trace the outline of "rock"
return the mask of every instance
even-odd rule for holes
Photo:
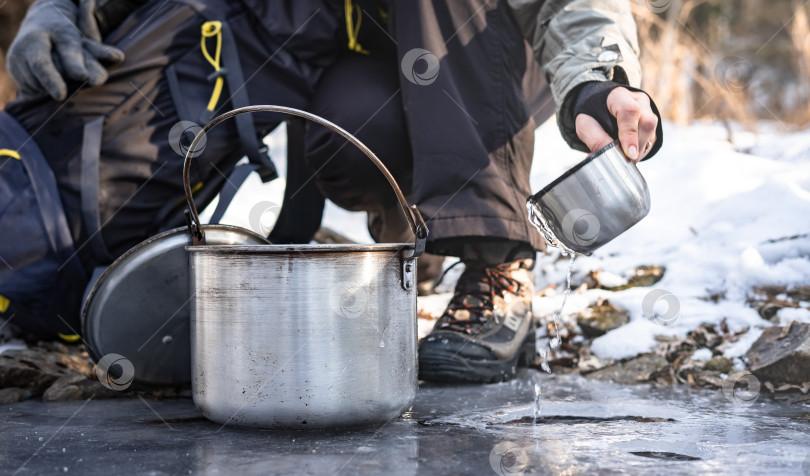
[[[662,279],[666,270],[664,266],[650,265],[643,265],[637,267],[631,271],[626,273],[623,279],[617,280],[617,276],[600,270],[590,273],[588,278],[589,286],[613,291],[619,291],[635,287],[642,287],[651,286]],[[599,275],[604,273],[604,276]]]
[[[729,374],[733,369],[733,360],[728,358],[722,357],[714,357],[703,364],[703,369],[709,371],[716,371],[725,374]]]
[[[121,396],[128,396],[123,392],[119,392],[106,388],[95,378],[89,379],[83,375],[79,374],[73,374],[61,378],[55,381],[43,394],[42,400],[47,402],[60,401],[83,400],[91,397],[98,398],[113,398]]]
[[[590,337],[597,337],[603,335],[607,332],[622,326],[629,322],[629,314],[626,310],[617,308],[606,299],[600,298],[596,304],[590,306],[577,317],[577,322],[584,334]]]
[[[704,347],[709,349],[713,349],[725,341],[725,337],[717,330],[715,325],[709,324],[703,324],[697,329],[687,334],[687,337],[693,341],[698,347]]]
[[[693,387],[714,388],[721,388],[724,380],[722,376],[725,373],[715,369],[707,369],[699,362],[688,360],[680,365],[673,363],[661,371],[650,375],[650,380],[660,383],[674,383],[663,377],[664,370],[671,370],[674,378],[679,382],[687,384]],[[733,363],[728,359],[723,359],[728,361],[729,365],[729,372],[733,367]],[[709,361],[718,360],[724,358],[716,358]],[[722,362],[717,365],[723,366]]]
[[[810,302],[810,285],[806,286],[800,286],[793,288],[787,292],[788,295],[792,300],[797,301]]]
[[[798,308],[797,304],[785,301],[775,300],[764,303],[757,308],[758,312],[763,319],[774,322],[778,322],[777,315],[780,310],[787,307],[792,308]]]
[[[586,374],[606,367],[613,364],[613,360],[602,360],[592,354],[589,347],[583,345],[578,352],[579,358],[577,364],[577,368],[582,375]]]
[[[761,381],[769,381],[778,386],[782,384],[804,385],[806,382],[810,382],[810,324],[794,322],[784,327],[775,326],[765,329],[762,334],[746,354],[750,369]]]
[[[89,377],[94,375],[92,364],[85,358],[75,354],[61,353],[37,347],[27,349],[15,350],[9,350],[0,355],[0,388],[16,387],[32,389],[35,394],[43,393],[53,382],[62,377],[77,374]]]
[[[810,301],[810,286],[801,286],[790,289],[784,286],[762,286],[753,288],[753,295],[746,301],[752,308],[756,309],[760,316],[767,320],[773,321],[777,321],[777,315],[779,311],[784,308],[802,308],[801,303]]]
[[[98,381],[94,367],[81,346],[67,346],[59,342],[37,342],[34,347],[21,350],[9,350],[0,355],[0,404],[5,404],[36,396],[42,395],[43,401],[83,400],[91,397],[101,398],[133,397],[137,394],[155,399],[168,398],[175,398],[182,395],[190,396],[186,387],[158,387],[134,385],[126,391],[116,391],[106,388]]]
[[[83,399],[83,395],[76,383],[88,380],[82,374],[72,374],[57,379],[44,393],[42,397],[42,401],[60,401],[79,400]]]
[[[621,384],[637,384],[645,382],[651,374],[669,365],[664,357],[653,354],[642,354],[630,360],[586,374],[586,377],[601,381],[610,381]]]
[[[663,342],[659,345],[657,353],[658,353],[664,356],[668,362],[680,362],[687,356],[691,356],[698,347],[698,346],[692,339],[687,337],[686,339]]]
[[[695,374],[693,378],[689,378],[690,385],[708,388],[722,388],[724,380],[722,377],[723,372],[708,370],[704,370]]]
[[[14,387],[8,388],[0,389],[0,405],[4,405],[13,403],[24,400],[32,396],[33,392],[29,389],[20,388]]]
[[[668,364],[647,374],[642,374],[637,377],[640,382],[652,382],[658,384],[662,384],[671,385],[676,383],[676,366],[668,363]]]
[[[717,348],[729,340],[736,340],[738,336],[726,333],[727,329],[724,319],[719,328],[715,325],[711,324],[703,324],[695,330],[688,333],[686,338],[682,339],[668,339],[659,344],[657,353],[665,356],[668,361],[678,365],[687,357],[691,357],[695,351],[701,348],[711,350]]]

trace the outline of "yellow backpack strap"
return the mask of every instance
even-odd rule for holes
[[[358,43],[357,38],[362,20],[362,10],[351,0],[345,0],[345,13],[348,38],[348,46],[349,50],[368,55],[370,53]],[[355,10],[357,14],[356,24],[355,25],[354,14]]]
[[[202,52],[207,61],[213,66],[217,75],[215,83],[214,90],[207,106],[207,110],[213,112],[220,97],[222,92],[224,81],[220,65],[222,46],[222,23],[219,21],[208,21],[202,24],[201,33],[201,46]],[[211,37],[216,37],[216,48],[213,58],[209,53],[206,44],[206,40]]]
[[[0,156],[5,156],[13,158],[21,161],[21,157],[17,151],[9,149],[0,149]]]
[[[64,341],[69,343],[73,343],[79,341],[81,337],[79,335],[75,334],[69,334],[57,333],[58,337]]]

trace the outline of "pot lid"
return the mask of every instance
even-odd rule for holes
[[[188,384],[191,380],[190,315],[189,305],[191,301],[187,246],[191,245],[191,238],[186,227],[179,227],[162,233],[148,239],[132,248],[110,265],[93,285],[84,303],[82,311],[82,332],[91,357],[97,363],[107,354],[120,354],[132,363],[135,381],[149,384],[170,385]],[[223,225],[204,225],[207,242],[213,245],[247,245],[270,244],[267,240],[246,229]]]

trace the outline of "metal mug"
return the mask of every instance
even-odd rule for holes
[[[192,393],[195,404],[204,416],[218,423],[273,428],[318,428],[380,424],[398,417],[412,405],[417,387],[416,258],[423,253],[428,229],[415,206],[409,207],[394,179],[381,162],[364,144],[339,127],[310,113],[280,106],[251,106],[232,111],[215,118],[198,133],[187,152],[184,170],[184,183],[190,211],[189,227],[194,245],[188,247],[191,282]],[[332,129],[361,149],[379,167],[394,190],[415,236],[415,243],[359,245],[284,245],[208,246],[191,195],[189,176],[191,159],[205,133],[222,121],[239,114],[261,111],[278,112],[303,117]]]
[[[562,249],[566,254],[577,253],[588,255],[630,228],[646,216],[650,209],[650,196],[646,182],[635,164],[624,155],[617,140],[590,155],[527,200],[530,220],[538,229],[550,245]]]

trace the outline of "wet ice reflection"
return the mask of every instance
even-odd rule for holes
[[[412,412],[383,426],[340,431],[277,431],[223,427],[200,418],[189,399],[142,402],[136,399],[60,403],[24,402],[0,407],[0,473],[13,473],[22,466],[32,475],[63,468],[83,474],[138,473],[151,474],[352,474],[595,474],[599,473],[666,474],[744,474],[754,472],[802,475],[810,450],[810,406],[775,403],[763,397],[747,408],[732,403],[719,391],[692,390],[682,387],[657,389],[646,385],[624,386],[588,380],[579,376],[554,375],[524,370],[515,381],[494,385],[421,386]]]

